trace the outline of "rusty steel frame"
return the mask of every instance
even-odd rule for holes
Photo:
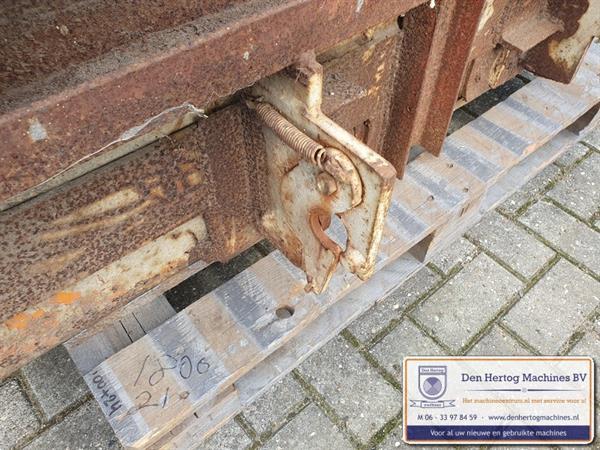
[[[394,164],[401,178],[412,147],[416,145],[436,155],[439,154],[457,98],[466,62],[475,34],[485,0],[441,0],[432,9],[428,3],[413,9],[402,20],[403,37],[400,53],[401,64],[396,79],[385,143],[384,157]]]
[[[594,35],[600,34],[600,0],[526,0],[518,2],[512,2],[508,0],[486,0],[468,60],[468,66],[459,95],[464,102],[470,101],[489,89],[497,87],[516,75],[525,68],[535,74],[565,83],[572,79],[586,50],[589,46]]]
[[[0,202],[23,199],[23,192],[39,193],[47,180],[74,169],[90,158],[104,155],[137,135],[131,131],[170,108],[192,105],[201,108],[291,64],[303,52],[313,50],[322,51],[371,27],[404,14],[424,0],[390,0],[383,2],[368,2],[321,0],[295,0],[274,2],[246,2],[239,6],[235,15],[226,17],[211,30],[197,35],[193,28],[166,49],[152,47],[123,66],[106,73],[98,74],[74,86],[44,95],[41,99],[4,112],[0,120],[0,141],[6,146],[0,157]],[[200,30],[208,28],[200,18]],[[12,104],[5,94],[5,103]]]
[[[0,49],[0,140],[3,144],[0,162],[0,379],[41,353],[91,326],[145,292],[158,292],[214,261],[225,261],[267,236],[294,260],[294,256],[263,223],[270,176],[266,135],[258,118],[246,106],[240,91],[292,65],[305,52],[315,51],[323,72],[323,114],[390,161],[401,177],[411,148],[416,146],[438,155],[456,101],[464,90],[475,53],[497,46],[497,41],[482,42],[480,25],[491,0],[390,0],[385,2],[348,0],[175,0],[167,14],[160,1],[144,0],[144,12],[128,7],[118,11],[117,33],[94,33],[114,20],[116,6],[97,0],[74,2],[62,0],[43,5],[18,0],[4,12],[16,19],[0,22],[0,29],[10,44]],[[567,9],[560,0],[548,0],[549,10],[564,26],[511,68],[513,72],[522,66],[564,81],[573,73],[589,33],[589,22],[582,33],[576,23],[589,8],[588,0],[578,0]],[[551,49],[577,35],[568,70],[558,70]],[[501,39],[506,24],[500,22],[494,39]]]

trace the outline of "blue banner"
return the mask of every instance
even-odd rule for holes
[[[590,441],[590,426],[518,426],[514,425],[506,426],[499,426],[455,425],[453,426],[407,426],[407,440],[436,440],[443,441],[454,440],[467,441],[471,440],[476,441],[516,440],[521,441],[540,441],[544,440],[553,441],[572,441],[579,440]]]

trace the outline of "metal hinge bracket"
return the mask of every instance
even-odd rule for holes
[[[322,113],[321,108],[323,76],[322,69],[312,54],[307,54],[294,66],[259,82],[250,90],[247,103],[262,121],[267,154],[268,174],[267,200],[261,222],[266,235],[290,260],[307,274],[307,290],[319,293],[324,290],[340,262],[351,272],[365,280],[372,274],[396,175],[393,166],[378,154]],[[342,226],[330,226],[332,221],[341,222]]]

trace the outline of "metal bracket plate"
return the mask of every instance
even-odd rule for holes
[[[323,165],[304,157],[287,143],[268,124],[263,127],[266,145],[269,184],[262,224],[271,241],[295,264],[307,272],[307,291],[323,292],[339,262],[362,279],[366,279],[372,274],[396,175],[395,169],[389,162],[322,113],[321,108],[323,76],[322,69],[312,54],[306,54],[297,65],[261,81],[251,89],[250,94],[254,100],[269,104],[292,125],[326,150],[335,149],[353,165],[348,171],[358,173],[358,185],[330,177]],[[346,236],[330,236],[327,231],[333,215],[339,217],[345,228]]]

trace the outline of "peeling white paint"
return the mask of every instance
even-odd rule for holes
[[[90,159],[96,155],[115,145],[127,142],[143,134],[144,130],[150,126],[163,116],[172,113],[180,113],[184,116],[190,114],[196,117],[206,118],[207,116],[204,112],[204,110],[196,107],[190,103],[186,102],[181,105],[169,108],[154,116],[137,126],[133,127],[122,133],[120,137],[90,154],[83,157],[77,160],[59,172],[52,176],[52,179],[60,176],[79,164]],[[157,139],[160,135],[156,137]]]
[[[357,0],[356,7],[355,13],[359,13],[364,5],[364,1],[366,0]]]
[[[36,142],[44,140],[48,138],[47,132],[44,126],[40,123],[37,118],[30,121],[30,125],[28,130],[28,134],[32,141]]]
[[[482,30],[487,22],[492,16],[494,12],[494,0],[486,0],[486,2],[483,9],[478,26],[478,32]]]

